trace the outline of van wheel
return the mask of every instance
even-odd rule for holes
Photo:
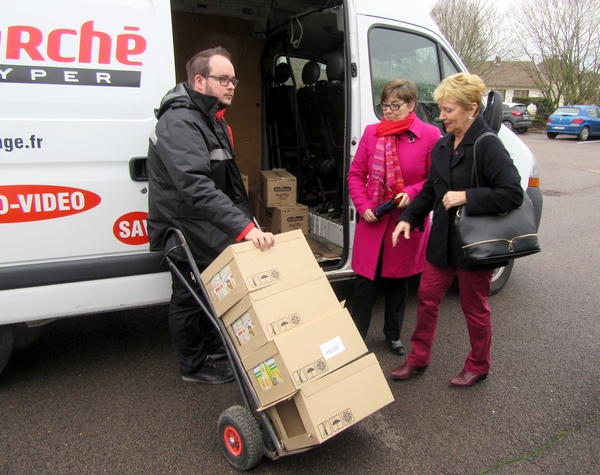
[[[514,260],[511,260],[507,266],[496,268],[492,276],[492,280],[491,284],[490,295],[493,295],[499,292],[505,285],[509,279],[511,274],[514,263]]]
[[[31,327],[24,323],[18,323],[13,326],[13,331],[14,339],[13,346],[15,351],[20,350],[24,350],[28,349],[32,346],[38,341],[41,336],[42,332],[42,326],[35,326]]]
[[[0,373],[3,371],[11,356],[13,348],[14,337],[13,330],[12,326],[0,326]]]
[[[556,138],[558,134],[557,133],[547,132],[547,137],[550,139],[554,139]]]

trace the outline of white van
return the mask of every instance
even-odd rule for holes
[[[185,80],[185,63],[197,51],[220,44],[230,52],[240,82],[233,105],[227,111],[227,120],[234,132],[238,168],[248,177],[251,194],[258,187],[261,169],[285,168],[297,177],[299,202],[309,206],[309,243],[332,281],[351,278],[352,238],[357,217],[348,196],[345,177],[365,125],[379,121],[378,99],[383,86],[392,78],[412,79],[419,85],[419,117],[441,127],[432,93],[443,78],[466,69],[429,16],[416,2],[406,0],[395,6],[386,0],[254,0],[221,2],[217,0],[0,0],[0,372],[12,352],[15,329],[37,326],[58,318],[165,303],[170,298],[170,274],[160,264],[161,255],[149,252],[146,227],[147,191],[145,160],[149,136],[155,124],[154,109],[174,83]],[[519,138],[503,127],[500,133],[521,174],[523,187],[530,193],[540,216],[542,201],[535,158]],[[498,273],[495,290],[504,285],[511,268]]]

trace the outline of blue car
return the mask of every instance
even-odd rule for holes
[[[580,141],[584,141],[594,135],[600,136],[600,107],[585,105],[574,105],[572,106],[564,106],[560,107],[548,118],[546,126],[547,134],[547,138],[554,139],[559,134],[563,134],[576,135]]]

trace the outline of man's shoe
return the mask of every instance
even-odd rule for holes
[[[423,374],[427,368],[427,366],[414,366],[406,362],[391,372],[390,377],[397,380],[404,380],[408,379],[415,373],[419,375]]]
[[[487,373],[479,374],[471,373],[463,369],[460,374],[450,380],[449,383],[450,385],[460,387],[468,387],[472,386],[479,381],[482,381],[486,379],[488,375]]]
[[[405,354],[405,350],[401,341],[399,339],[395,341],[393,340],[387,340],[388,345],[391,352],[397,355],[401,356]]]
[[[215,360],[207,358],[200,369],[196,372],[191,374],[182,374],[182,381],[190,383],[221,384],[230,382],[235,379],[230,363],[226,360]]]
[[[224,359],[227,355],[225,348],[223,344],[221,344],[217,346],[211,349],[212,348],[207,348],[205,347],[208,352],[208,358],[215,360]]]

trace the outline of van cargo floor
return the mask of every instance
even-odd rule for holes
[[[342,253],[342,248],[339,246],[324,238],[313,233],[309,233],[306,237],[310,247],[317,261],[320,262],[333,261],[341,259]]]

